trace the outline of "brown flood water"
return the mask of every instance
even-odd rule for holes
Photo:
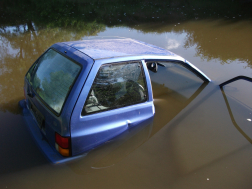
[[[86,34],[60,29],[50,29],[32,30],[25,32],[19,32],[13,27],[5,27],[5,33],[0,33],[0,117],[1,121],[0,132],[0,188],[202,188],[252,188],[252,121],[252,105],[251,101],[252,87],[250,82],[242,80],[224,86],[224,94],[220,91],[219,84],[238,75],[252,76],[252,23],[248,21],[238,21],[234,22],[221,20],[209,20],[191,21],[174,24],[144,24],[130,28],[126,27],[108,27],[96,34],[100,36],[114,36],[129,37],[159,46],[169,50],[183,57],[195,65],[211,78],[212,82],[207,85],[201,85],[196,78],[191,78],[192,83],[186,85],[182,78],[188,76],[176,67],[168,67],[169,74],[151,75],[154,93],[156,112],[153,123],[146,127],[139,128],[130,135],[123,135],[116,140],[110,141],[87,154],[87,156],[73,162],[60,165],[52,165],[47,161],[34,142],[25,125],[17,104],[23,97],[23,82],[24,76],[28,69],[41,53],[52,44],[61,41],[77,40],[88,38]],[[166,68],[160,68],[158,73],[162,73]],[[20,26],[20,31],[28,29]],[[168,88],[169,83],[174,87]]]

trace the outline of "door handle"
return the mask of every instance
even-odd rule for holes
[[[132,122],[129,120],[128,120],[125,122],[129,125],[127,126],[130,126]]]

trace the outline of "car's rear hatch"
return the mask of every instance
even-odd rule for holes
[[[71,135],[69,125],[73,109],[93,63],[93,60],[75,49],[61,43],[54,45],[45,52],[31,67],[27,73],[25,79],[24,91],[26,99],[26,105],[37,124],[33,127],[38,127],[44,137],[52,147],[57,149],[56,139],[58,136],[63,137],[58,139],[60,144],[58,148],[69,148],[69,154],[65,156],[71,156]],[[64,140],[67,139],[67,146],[64,145]]]

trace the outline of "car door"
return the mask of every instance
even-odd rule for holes
[[[74,110],[71,119],[71,126],[72,154],[75,155],[87,151],[104,142],[118,135],[142,121],[146,120],[154,115],[154,107],[153,103],[152,92],[149,75],[146,65],[141,61],[128,61],[108,63],[104,63],[101,61],[97,61],[94,65],[84,86]]]

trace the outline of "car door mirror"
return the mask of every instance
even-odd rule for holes
[[[151,71],[155,73],[157,72],[158,68],[158,66],[156,62],[150,62],[152,63],[147,63],[147,68]]]

